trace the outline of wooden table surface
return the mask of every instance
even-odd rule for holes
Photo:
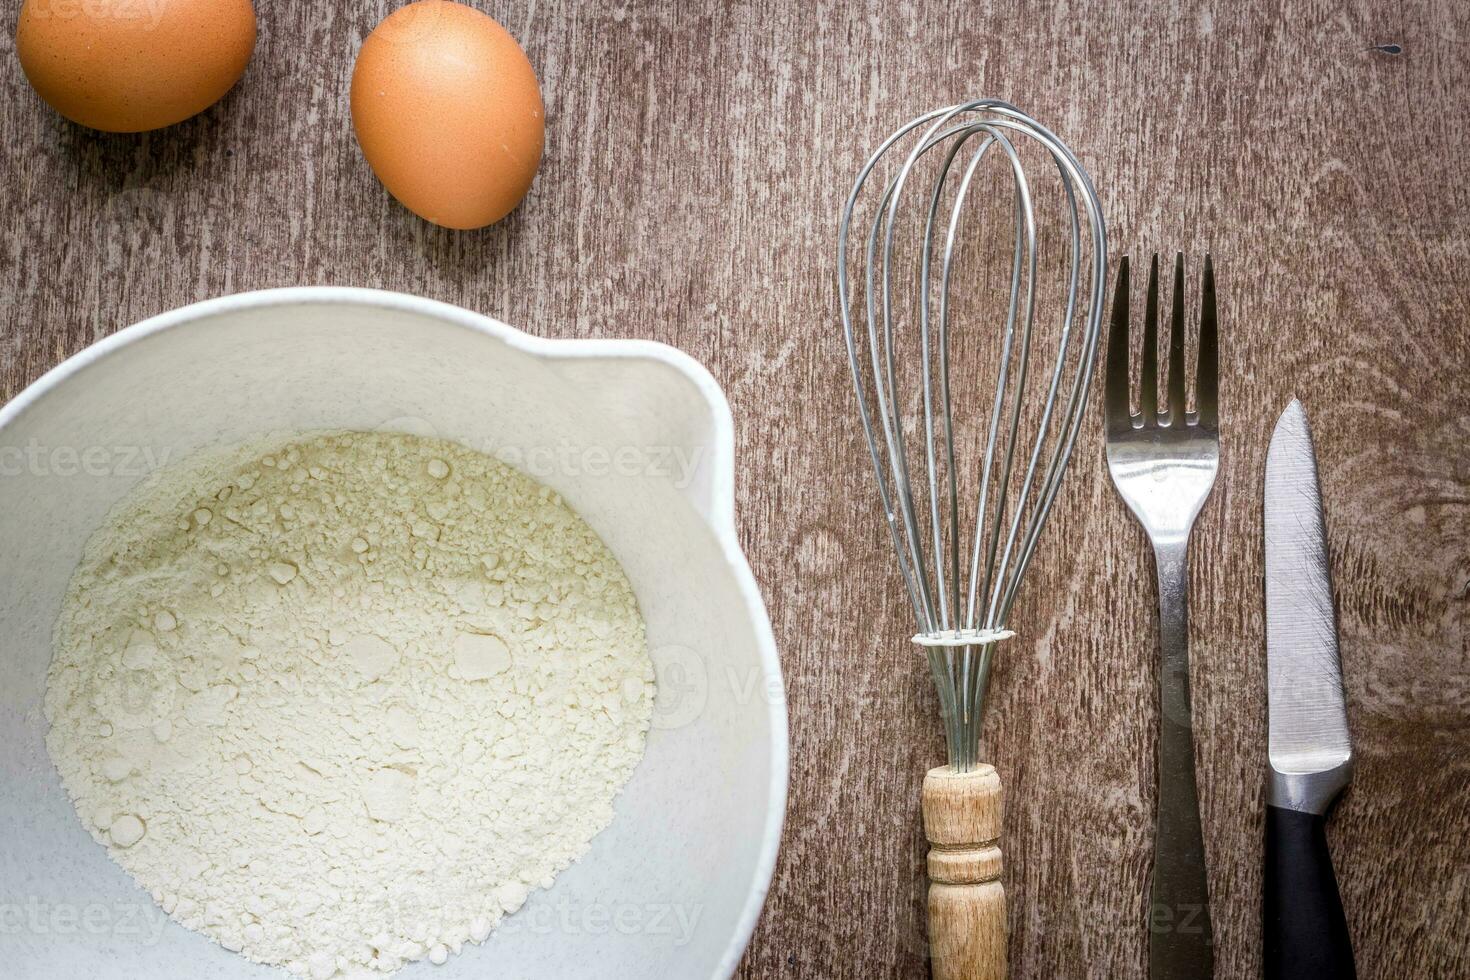
[[[831,254],[838,208],[862,156],[903,119],[958,98],[989,94],[1015,101],[1066,136],[1096,180],[1109,220],[1113,253],[1211,249],[1221,274],[1224,465],[1191,552],[1193,675],[1200,778],[1221,978],[1257,975],[1265,723],[1260,482],[1269,427],[1293,393],[1309,407],[1321,458],[1358,775],[1330,830],[1362,977],[1454,980],[1470,973],[1470,539],[1470,7],[1452,0],[1223,3],[822,2],[481,3],[525,43],[542,81],[550,118],[546,159],[529,199],[506,223],[475,234],[432,229],[387,198],[361,159],[348,123],[347,90],[355,47],[388,7],[377,4],[264,4],[255,58],[237,89],[201,117],[150,136],[99,135],[61,121],[30,92],[11,50],[1,57],[0,393],[7,399],[56,362],[130,322],[204,297],[283,284],[352,284],[413,292],[487,312],[538,335],[657,337],[704,361],[729,393],[738,424],[740,533],[771,607],[787,679],[793,762],[784,846],[768,903],[742,970],[746,977],[911,977],[925,975],[918,778],[943,755],[935,697],[905,638],[912,630],[856,429],[835,312]],[[1099,413],[1088,429],[1013,621],[1027,624],[994,678],[984,749],[1004,777],[1013,977],[1144,977],[1144,912],[1151,837],[1156,625],[1150,557],[1104,472]],[[0,43],[13,48],[14,2]]]

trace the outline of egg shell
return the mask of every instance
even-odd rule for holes
[[[251,57],[256,39],[256,16],[251,0],[26,0],[18,17],[16,51],[28,80],[42,99],[67,118],[91,128],[112,132],[138,132],[164,127],[194,116],[220,99],[239,79]]]
[[[498,221],[515,208],[531,187],[544,148],[544,108],[534,70],[520,46],[502,26],[481,11],[446,0],[421,0],[392,13],[366,39],[356,61],[350,90],[353,125],[367,162],[390,193],[413,212],[434,223],[456,229],[474,229]]]

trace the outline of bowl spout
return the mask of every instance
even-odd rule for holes
[[[728,402],[706,369],[681,351],[658,342],[618,342],[618,354],[588,357],[583,350],[576,359],[558,360],[553,369],[583,401],[587,413],[616,432],[618,445],[610,450],[605,465],[612,475],[662,482],[684,496],[719,536],[734,540],[733,429]]]

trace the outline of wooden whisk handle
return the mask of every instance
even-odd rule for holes
[[[946,765],[928,771],[923,784],[922,807],[925,834],[931,846],[928,856],[928,916],[932,974],[935,980],[1002,980],[1006,975],[1007,924],[999,842],[1002,825],[1002,788],[998,775],[992,766],[984,765],[963,774]]]

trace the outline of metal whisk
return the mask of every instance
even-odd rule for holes
[[[1004,976],[1004,903],[999,881],[1000,784],[992,768],[978,764],[978,734],[995,644],[1012,636],[1008,616],[1057,493],[1084,415],[1100,329],[1106,274],[1105,226],[1096,193],[1076,157],[1057,137],[1023,112],[997,100],[976,100],[929,112],[905,125],[882,143],[860,172],[841,216],[837,260],[841,313],[861,419],[888,524],[917,622],[916,643],[925,648],[941,701],[950,765],[931,772],[925,783],[925,828],[936,849],[930,856],[931,943],[935,976]],[[987,418],[974,503],[961,500],[961,461],[951,362],[960,234],[980,211],[968,201],[987,156],[1009,172],[1014,190],[1014,243],[1005,313],[982,325],[999,339],[999,363]],[[1037,143],[1059,177],[1070,240],[1061,322],[1039,370],[1033,364],[1038,298],[1042,297],[1034,187],[1022,161]],[[865,188],[880,163],[902,157],[902,164],[881,188],[862,252],[849,256],[850,231]],[[922,228],[916,260],[917,286],[903,292],[895,283],[895,242],[906,211]],[[915,430],[905,428],[916,392],[899,368],[912,356],[919,357],[921,417]],[[860,268],[866,329],[855,328],[849,264]]]

